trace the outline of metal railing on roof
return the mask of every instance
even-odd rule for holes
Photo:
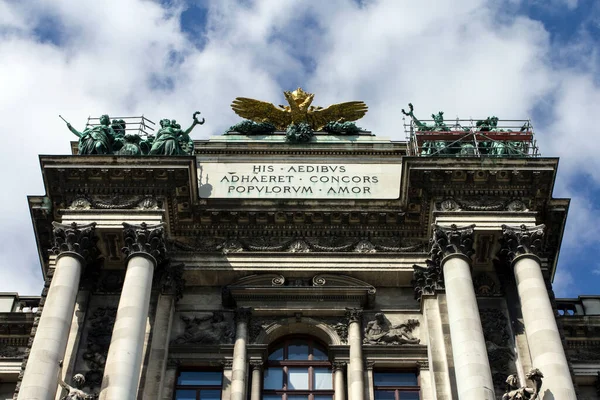
[[[136,134],[143,137],[146,136],[150,136],[154,135],[155,127],[155,123],[143,115],[140,116],[111,117],[111,124],[115,130],[119,130],[124,131],[124,134]],[[87,120],[85,128],[87,128],[100,125],[100,117],[93,117],[89,116]]]
[[[472,119],[457,119],[451,124],[434,120],[420,120],[416,122],[412,119],[403,118],[403,123],[408,143],[408,155],[428,157],[539,157],[540,155],[534,136],[533,127],[530,120],[502,120],[492,117],[480,120]]]

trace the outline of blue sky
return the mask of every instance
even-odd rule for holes
[[[417,116],[444,110],[447,117],[482,118],[493,115],[508,119],[532,118],[543,156],[561,157],[554,196],[573,198],[555,285],[558,296],[599,293],[600,263],[596,254],[600,244],[600,155],[599,125],[595,120],[600,98],[598,46],[600,41],[600,3],[592,0],[447,0],[416,1],[335,0],[323,1],[239,0],[156,1],[142,0],[34,0],[0,0],[0,109],[3,119],[2,140],[11,144],[0,161],[4,191],[0,198],[3,212],[0,218],[0,267],[2,271],[0,290],[36,294],[41,290],[40,270],[26,200],[27,194],[44,194],[37,154],[67,154],[72,136],[57,115],[61,114],[81,129],[89,115],[144,114],[154,120],[166,117],[188,122],[197,108],[208,121],[193,132],[196,140],[216,135],[238,120],[228,106],[237,95],[282,102],[281,92],[301,86],[316,93],[315,104],[323,105],[343,100],[364,99],[371,109],[360,125],[381,136],[402,140],[400,109],[413,102]]]

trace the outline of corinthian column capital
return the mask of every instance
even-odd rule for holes
[[[431,240],[432,247],[430,253],[432,260],[437,261],[441,261],[443,258],[452,254],[462,254],[470,259],[474,252],[473,244],[474,240],[474,229],[475,225],[470,225],[462,227],[458,227],[455,223],[448,227],[435,224],[433,226],[433,236]]]
[[[345,315],[348,320],[349,323],[356,322],[360,322],[362,318],[363,310],[359,308],[346,308]]]
[[[122,252],[129,258],[135,256],[151,256],[158,265],[164,261],[166,253],[166,245],[164,237],[164,224],[152,225],[147,225],[145,222],[138,225],[123,223],[124,229],[124,237],[125,247],[122,248]]]
[[[53,227],[54,245],[50,250],[51,254],[59,256],[67,253],[79,258],[84,262],[90,262],[98,256],[98,250],[96,244],[98,239],[95,233],[95,229],[96,223],[80,225],[74,222],[70,224],[63,224],[56,222],[52,222]]]
[[[505,225],[502,225],[502,232],[503,236],[501,240],[501,248],[500,255],[504,257],[511,263],[517,256],[528,254],[539,256],[542,249],[542,241],[544,236],[545,226],[544,224],[531,227],[524,225],[517,227]]]

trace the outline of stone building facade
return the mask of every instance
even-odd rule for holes
[[[516,377],[513,389],[536,386],[534,368],[543,374],[539,399],[599,399],[600,343],[600,297],[555,300],[551,289],[570,200],[551,197],[559,160],[552,157],[432,157],[409,153],[408,142],[395,142],[366,133],[353,136],[315,135],[309,144],[287,144],[282,133],[265,137],[230,134],[194,142],[194,156],[143,156],[81,155],[40,157],[46,195],[28,198],[46,284],[41,298],[19,298],[16,294],[0,297],[0,398],[28,400],[95,397],[102,399],[344,400],[407,399],[503,399],[508,375]],[[80,373],[86,382],[71,378]]]

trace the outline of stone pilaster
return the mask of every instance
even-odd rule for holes
[[[474,225],[459,227],[453,225],[446,227],[435,225],[433,235],[431,253],[432,263],[440,263],[443,275],[446,294],[453,356],[458,396],[460,400],[495,400],[492,377],[476,298],[474,290],[470,264],[473,253]]]
[[[345,400],[345,389],[344,370],[346,366],[346,362],[335,361],[332,363],[332,367],[334,374],[334,400]]]
[[[235,318],[236,320],[236,334],[234,346],[231,388],[231,400],[246,400],[247,364],[247,352],[248,330],[248,325],[251,315],[251,309],[247,308],[239,308],[236,312]]]
[[[127,257],[127,268],[106,363],[100,396],[100,400],[135,399],[137,395],[143,352],[146,327],[154,270],[164,259],[166,251],[163,224],[151,226],[144,223],[140,225],[132,225],[124,223],[124,236],[125,246],[122,251]]]
[[[54,398],[58,387],[57,379],[60,360],[64,358],[83,266],[87,263],[94,261],[98,254],[96,246],[95,223],[81,226],[75,223],[69,225],[65,225],[53,222],[54,245],[50,252],[57,256],[56,265],[54,273],[32,345],[27,364],[19,390],[18,399],[24,400],[28,399],[49,400]]]
[[[568,364],[542,272],[539,254],[542,248],[545,225],[541,225],[529,228],[524,225],[513,227],[503,225],[502,249],[500,255],[513,267],[525,327],[525,331],[534,368],[538,368],[544,375],[544,381],[539,398],[572,400],[576,399],[576,395]]]
[[[362,313],[361,309],[354,308],[346,310],[346,316],[349,322],[348,327],[348,343],[350,347],[349,351],[348,382],[350,389],[349,396],[350,400],[364,400],[364,366],[362,350],[362,331],[361,327]]]

